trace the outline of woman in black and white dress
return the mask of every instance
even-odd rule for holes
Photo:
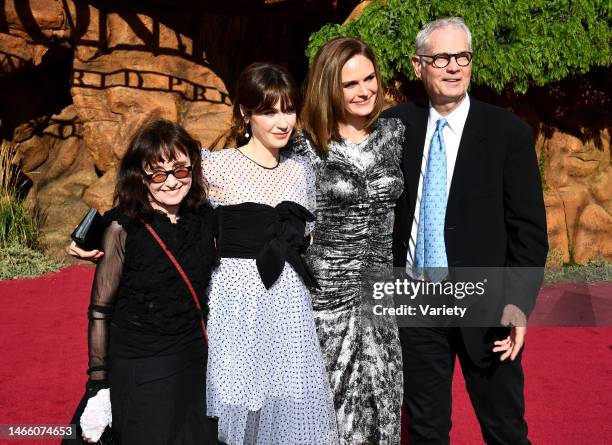
[[[331,40],[320,48],[310,68],[303,114],[304,132],[292,145],[292,151],[309,157],[316,173],[316,195],[317,217],[313,243],[306,254],[307,261],[319,285],[319,289],[312,289],[317,329],[334,396],[340,441],[341,445],[399,445],[402,395],[402,361],[397,324],[393,317],[373,316],[371,294],[363,293],[374,277],[386,277],[392,266],[392,238],[395,202],[404,190],[400,159],[405,128],[399,120],[379,117],[384,101],[381,79],[372,50],[359,39],[344,37]]]
[[[314,220],[315,191],[314,174],[308,158],[283,151],[294,129],[300,105],[298,90],[287,71],[276,65],[260,63],[247,67],[238,79],[234,107],[234,137],[244,145],[215,152],[204,151],[202,166],[209,185],[209,198],[217,213],[219,265],[212,275],[210,290],[210,310],[208,324],[210,344],[207,385],[208,416],[219,417],[219,439],[231,445],[332,445],[337,443],[336,421],[330,388],[315,327],[310,293],[306,285],[316,285],[301,257]]]

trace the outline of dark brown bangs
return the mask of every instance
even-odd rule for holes
[[[166,161],[175,161],[180,153],[190,158],[189,154],[190,150],[178,141],[173,141],[173,144],[160,145],[160,149],[156,151],[145,151],[143,154],[143,166],[150,168],[155,166],[157,164],[163,163]]]
[[[249,111],[259,114],[273,110],[279,99],[280,101],[281,112],[287,112],[287,110],[292,109],[299,114],[301,106],[300,98],[297,89],[291,88],[287,85],[277,84],[261,91],[263,96],[256,107]]]
[[[192,138],[184,128],[171,121],[160,119],[146,124],[139,129],[133,137],[119,167],[115,192],[115,203],[130,219],[141,222],[148,220],[153,211],[149,199],[149,191],[146,185],[149,179],[142,167],[152,167],[167,160],[172,161],[177,159],[179,153],[185,154],[190,160],[193,167],[191,187],[185,198],[184,202],[187,206],[198,207],[204,204],[206,200],[206,185],[201,168],[201,155],[199,142]]]
[[[249,139],[247,135],[249,128],[248,117],[254,113],[261,114],[273,110],[277,102],[280,102],[281,111],[286,112],[290,109],[294,110],[299,118],[302,106],[300,92],[292,76],[284,67],[274,64],[257,62],[246,67],[241,73],[235,87],[235,93],[233,98],[232,125],[230,130],[227,134],[226,147],[228,142],[236,148],[247,143]],[[221,138],[214,142],[219,142]]]
[[[274,109],[275,104],[280,100],[281,110],[284,112],[293,107],[298,114],[301,107],[300,93],[292,77],[286,69],[278,65],[263,63],[254,63],[246,68],[241,74],[237,86],[235,101],[238,105],[243,107],[247,114],[256,113],[260,113]]]

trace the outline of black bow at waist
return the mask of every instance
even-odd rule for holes
[[[256,265],[264,286],[268,289],[274,284],[282,272],[286,261],[303,279],[306,285],[316,287],[317,283],[305,263],[301,255],[305,250],[307,243],[304,236],[306,222],[314,221],[314,215],[301,205],[291,201],[284,201],[273,207],[263,204],[249,202],[236,205],[223,206],[218,208],[218,245],[220,257],[237,258],[252,258],[256,260]]]

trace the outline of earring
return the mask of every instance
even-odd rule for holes
[[[245,131],[244,136],[247,140],[248,139],[250,138],[249,129],[249,122],[247,121],[245,121],[245,125],[247,126],[247,128]]]

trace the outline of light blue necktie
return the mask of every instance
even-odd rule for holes
[[[445,268],[441,270],[435,269],[426,271],[431,281],[438,281],[446,276],[447,260],[444,236],[444,230],[447,201],[447,166],[446,151],[442,132],[447,123],[446,119],[440,118],[436,123],[436,128],[432,136],[422,189],[419,221],[417,234],[415,266],[420,273],[425,268]]]

